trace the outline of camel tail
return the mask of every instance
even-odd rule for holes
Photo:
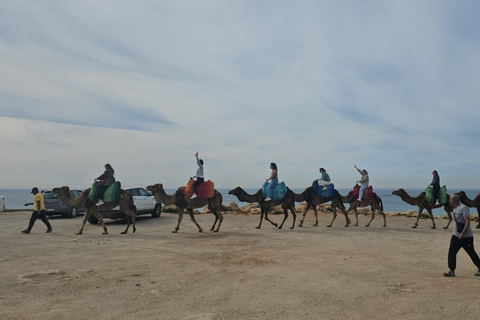
[[[382,210],[383,211],[384,211],[383,202],[381,198],[377,196],[380,206]]]

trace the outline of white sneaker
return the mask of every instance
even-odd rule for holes
[[[267,197],[266,199],[265,197],[265,201],[271,201],[272,200],[271,197]]]
[[[324,191],[328,189],[325,187],[323,187],[322,190],[324,190]]]
[[[198,197],[197,196],[196,194],[193,194],[190,199],[194,199]]]
[[[435,204],[436,205],[440,205],[440,204],[437,200]]]

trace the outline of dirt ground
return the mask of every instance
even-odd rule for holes
[[[20,233],[28,224],[30,212],[0,213],[1,234],[0,259],[1,270],[0,319],[387,319],[431,319],[478,318],[479,310],[480,277],[474,277],[475,267],[463,250],[458,254],[457,278],[443,278],[442,273],[447,270],[447,252],[452,229],[443,230],[446,220],[437,220],[437,230],[430,229],[430,220],[421,220],[419,229],[411,229],[414,219],[403,217],[387,217],[387,228],[383,228],[381,218],[377,217],[369,228],[364,227],[369,218],[361,215],[359,227],[344,227],[344,222],[339,216],[331,229],[324,226],[331,221],[331,215],[320,215],[320,227],[313,227],[313,213],[308,215],[303,228],[288,229],[292,222],[291,215],[281,231],[264,221],[261,230],[255,230],[260,216],[226,214],[220,233],[208,232],[214,219],[211,214],[197,215],[197,220],[206,231],[200,234],[188,217],[184,217],[179,234],[172,234],[178,215],[164,212],[158,220],[145,216],[139,217],[136,234],[119,235],[125,226],[116,221],[108,220],[109,235],[103,236],[100,226],[87,224],[83,236],[74,235],[82,219],[49,218],[54,230],[52,234],[45,234],[46,228],[39,219],[30,235]],[[275,215],[271,218],[279,223],[283,216]],[[477,247],[480,232],[475,229]]]

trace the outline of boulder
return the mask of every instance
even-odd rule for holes
[[[233,201],[232,201],[228,203],[226,207],[227,207],[228,210],[234,211],[238,211],[240,209],[238,205]]]

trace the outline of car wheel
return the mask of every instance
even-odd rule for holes
[[[99,221],[95,216],[91,215],[90,215],[88,219],[88,222],[91,224],[98,224],[99,222]]]
[[[153,218],[157,218],[160,217],[161,213],[161,204],[157,203],[154,208],[154,210],[151,214]]]
[[[72,208],[69,214],[65,215],[69,218],[74,218],[76,217],[78,213],[76,208]]]

